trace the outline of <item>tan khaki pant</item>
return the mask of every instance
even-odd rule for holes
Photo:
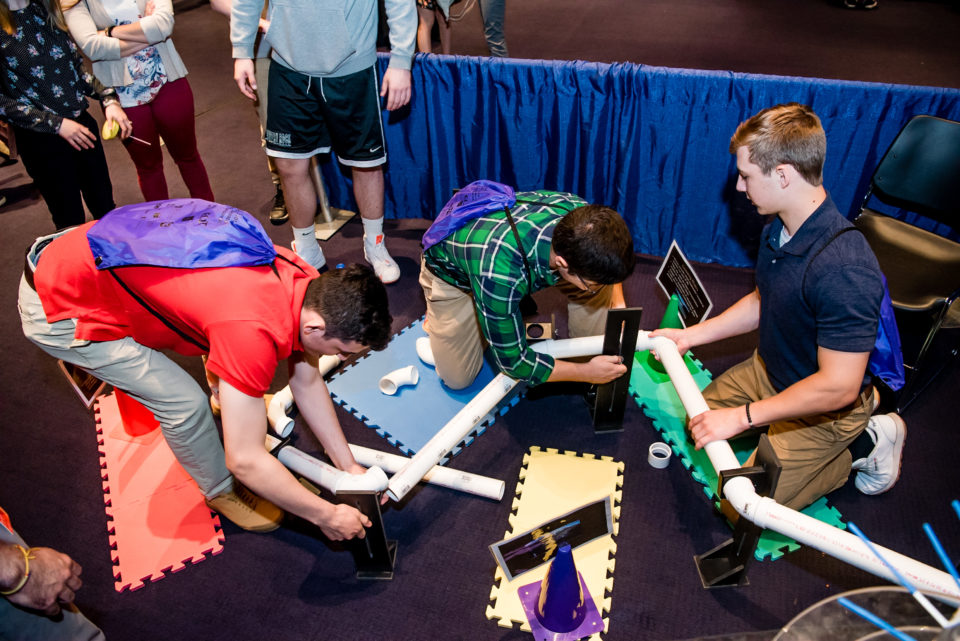
[[[868,386],[851,410],[825,413],[771,424],[767,434],[783,468],[774,496],[777,502],[793,509],[802,509],[846,483],[853,461],[847,446],[866,428],[872,406],[873,388]],[[713,409],[739,406],[773,396],[776,392],[769,379],[762,361],[755,351],[752,357],[728,370],[714,380],[702,393],[707,404]],[[745,465],[750,466],[754,460],[755,452]]]
[[[438,375],[445,385],[453,389],[464,389],[473,382],[482,367],[485,344],[477,319],[472,295],[451,285],[431,272],[421,259],[421,271],[419,280],[426,300],[426,319]],[[604,334],[606,317],[613,291],[613,286],[603,286],[594,296],[562,280],[558,287],[568,298],[568,327],[571,338]]]

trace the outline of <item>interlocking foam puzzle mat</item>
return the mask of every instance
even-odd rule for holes
[[[636,352],[634,366],[631,370],[630,393],[665,441],[670,445],[675,455],[690,473],[694,480],[701,484],[705,493],[719,510],[720,498],[716,493],[718,477],[705,451],[695,449],[686,432],[686,413],[673,385],[668,378],[650,374],[646,364],[647,352]],[[787,553],[800,548],[800,544],[791,538],[769,530],[764,530],[754,554],[757,560],[777,560]],[[841,529],[847,529],[840,512],[823,497],[803,510],[804,514]],[[685,359],[696,383],[702,391],[710,382],[713,376],[701,363],[688,355]],[[730,444],[742,465],[757,445],[757,439],[747,437],[731,440]]]
[[[373,351],[333,377],[328,383],[328,388],[334,400],[383,437],[410,456],[419,450],[458,412],[493,379],[495,372],[487,362],[472,385],[462,390],[452,390],[442,385],[433,367],[421,362],[416,353],[416,339],[426,336],[420,319],[395,335],[385,350],[378,352]],[[415,364],[419,372],[418,385],[402,387],[392,396],[381,393],[378,387],[379,379],[394,370]],[[468,445],[492,423],[496,414],[502,415],[520,399],[517,391],[502,401],[498,409],[480,424],[477,430],[465,439],[464,446]],[[451,453],[451,457],[461,451],[458,446]]]
[[[524,457],[505,539],[594,501],[613,495],[613,533],[618,534],[624,465],[611,458],[533,447]],[[606,631],[611,604],[616,546],[613,536],[607,535],[573,549],[574,560],[597,607],[601,611]],[[509,581],[498,565],[485,616],[506,628],[517,627],[529,633],[530,628],[518,594],[518,588],[543,579],[550,565],[546,563]],[[597,640],[601,637],[598,632],[589,638]]]
[[[141,436],[131,437],[125,430],[114,394],[99,397],[96,407],[98,441],[111,557],[114,564],[115,589],[119,592],[140,589],[147,580],[156,581],[163,578],[167,572],[177,572],[185,568],[187,562],[198,563],[211,554],[219,554],[223,549],[224,538],[218,516],[212,514],[197,486],[176,460],[158,428]]]

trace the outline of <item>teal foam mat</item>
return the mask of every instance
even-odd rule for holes
[[[676,456],[695,480],[703,486],[703,490],[719,511],[720,499],[716,492],[718,477],[706,453],[695,449],[686,432],[687,415],[673,385],[664,377],[650,372],[646,363],[647,352],[636,352],[634,366],[631,371],[630,393]],[[777,560],[787,553],[800,548],[800,544],[791,538],[769,530],[764,530],[754,555],[757,560]],[[825,497],[800,511],[806,515],[838,528],[847,529],[840,512],[828,503]],[[685,359],[696,383],[701,391],[712,381],[712,375],[702,364],[688,354]],[[745,462],[757,444],[757,438],[744,437],[729,442],[741,464]]]

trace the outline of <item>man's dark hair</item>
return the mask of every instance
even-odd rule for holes
[[[377,351],[383,350],[390,340],[392,319],[389,312],[386,288],[369,266],[354,264],[343,268],[332,270],[308,283],[304,300],[304,307],[321,315],[326,323],[325,335],[347,341],[356,341]]]
[[[555,254],[565,259],[572,274],[598,284],[616,284],[624,281],[634,269],[635,261],[632,236],[624,220],[616,211],[601,205],[586,205],[573,210],[562,218],[557,225],[552,238],[552,246]]]

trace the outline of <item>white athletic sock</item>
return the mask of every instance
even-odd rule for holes
[[[383,232],[383,225],[384,217],[372,220],[364,218],[361,219],[364,231],[364,240],[372,244],[376,244],[382,240]]]
[[[316,238],[314,226],[312,225],[305,228],[293,227],[294,243],[294,249],[296,253],[314,267],[319,270],[325,263],[325,258]]]

